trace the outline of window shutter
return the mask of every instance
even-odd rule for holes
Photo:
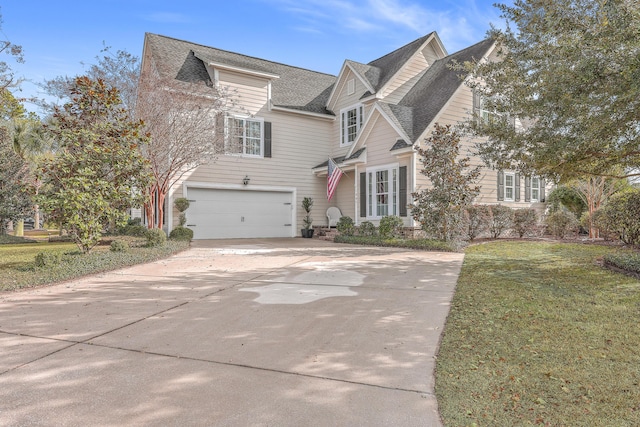
[[[527,176],[526,178],[525,176],[525,202],[530,202],[531,200],[531,177]]]
[[[270,122],[264,122],[264,139],[263,137],[264,145],[264,157],[267,158],[271,158],[272,156],[272,142],[271,137],[272,123]]]
[[[481,102],[480,101],[480,96],[481,96],[478,92],[474,90],[473,93],[473,112],[477,114],[480,107]]]
[[[546,184],[544,179],[540,179],[540,202],[545,202],[545,188]]]
[[[403,217],[407,217],[407,166],[403,166],[399,168],[399,216]]]
[[[498,171],[497,176],[497,200],[500,201],[504,201],[504,172],[502,171]]]
[[[341,129],[340,127],[341,135],[341,144],[343,144],[343,146],[346,142],[345,138],[346,130],[346,112],[342,112],[341,115]]]
[[[366,217],[367,211],[367,198],[366,177],[366,173],[360,173],[360,210],[359,217]]]
[[[514,201],[519,202],[520,200],[520,175],[521,174],[517,173],[515,175],[515,181],[514,185],[515,187],[514,196]]]

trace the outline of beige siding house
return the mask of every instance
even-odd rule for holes
[[[303,197],[313,197],[312,217],[316,226],[327,225],[326,210],[333,205],[357,223],[367,220],[376,223],[385,215],[399,215],[407,227],[416,227],[410,213],[411,193],[428,185],[413,147],[428,137],[435,123],[454,124],[466,119],[474,109],[478,112],[481,107],[469,89],[448,64],[490,57],[495,43],[485,40],[451,55],[447,53],[436,33],[431,33],[367,64],[346,60],[337,77],[154,34],[145,34],[142,78],[152,73],[185,81],[199,81],[231,88],[237,96],[238,108],[225,113],[225,132],[234,129],[242,134],[240,148],[224,152],[213,162],[193,170],[172,186],[167,202],[171,206],[176,197],[186,197],[192,202],[187,214],[187,225],[192,228],[196,239],[248,237],[294,237],[300,235],[303,215],[300,205]],[[500,203],[515,207],[531,206],[544,201],[544,182],[535,178],[521,177],[513,172],[484,169],[481,182],[482,190],[477,203]],[[344,173],[331,200],[327,200],[327,170],[330,157]],[[169,208],[166,229],[177,226],[177,212]],[[463,153],[469,153],[475,141],[464,141]]]

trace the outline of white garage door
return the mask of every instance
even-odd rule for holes
[[[292,193],[288,192],[187,188],[188,198],[191,202],[187,214],[187,226],[194,231],[194,239],[244,238],[293,237],[293,218]]]

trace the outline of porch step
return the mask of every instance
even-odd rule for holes
[[[337,230],[334,228],[317,228],[315,234],[314,232],[314,237],[316,237],[320,240],[331,241],[333,241],[335,236],[339,234]]]

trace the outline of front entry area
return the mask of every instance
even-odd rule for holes
[[[293,191],[260,191],[253,189],[219,189],[187,187],[187,197],[190,201],[190,206],[187,212],[187,226],[194,231],[194,239],[251,238],[294,237],[294,226]]]

